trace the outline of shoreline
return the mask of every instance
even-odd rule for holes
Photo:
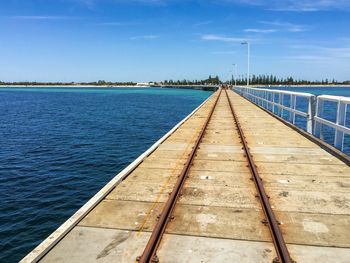
[[[59,85],[46,85],[42,84],[44,85],[0,85],[0,88],[148,88],[151,86],[145,86],[127,85],[114,86],[104,85],[63,85],[65,84]]]
[[[276,88],[311,88],[315,87],[326,88],[335,88],[339,87],[350,88],[350,84],[334,84],[330,85],[320,84],[314,84],[306,85],[302,84],[304,85],[252,85],[251,87],[257,88],[259,87]]]
[[[78,88],[85,89],[89,88],[96,89],[116,89],[120,88],[121,89],[125,88],[140,89],[148,89],[152,88],[169,89],[194,89],[206,91],[214,91],[216,90],[218,86],[216,85],[162,85],[140,86],[134,85],[113,85],[115,86],[109,85],[0,85],[0,89],[2,88],[4,89],[9,88],[24,88],[22,89],[31,88],[60,88],[62,89],[67,88],[80,89]]]
[[[21,85],[6,85],[0,84],[0,88],[193,88],[198,88],[215,87],[215,85],[212,86],[208,85],[166,85],[148,86],[126,85],[63,85],[65,84],[59,85]],[[346,88],[350,88],[350,84],[336,84],[328,85],[322,84],[306,85],[251,85],[249,86],[255,88],[261,87],[274,88],[305,88],[312,87],[331,88],[342,87]],[[244,85],[236,85],[239,86],[246,86]]]

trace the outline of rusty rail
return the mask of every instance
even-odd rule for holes
[[[225,91],[230,108],[243,146],[242,148],[245,152],[245,155],[248,161],[248,166],[251,172],[252,176],[251,180],[253,180],[257,189],[258,195],[263,211],[265,215],[266,219],[262,220],[262,223],[268,225],[276,251],[277,255],[273,262],[276,263],[292,263],[294,262],[291,258],[279,226],[279,222],[277,221],[273,211],[270,204],[268,195],[266,193],[262,181],[255,164],[243,131],[233,107],[226,88]]]
[[[162,211],[156,224],[154,228],[150,238],[141,256],[136,259],[141,263],[160,262],[156,254],[159,245],[168,223],[172,218],[172,212],[178,199],[180,195],[181,190],[187,177],[194,158],[195,154],[204,135],[206,129],[212,116],[223,89],[220,89],[219,93],[209,114],[204,124],[192,150],[186,162],[170,195],[164,206]]]

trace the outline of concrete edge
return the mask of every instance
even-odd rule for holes
[[[156,142],[147,150],[125,168],[110,181],[85,204],[66,221],[35,248],[20,261],[20,263],[38,262],[42,257],[60,241],[94,208],[120,183],[140,164],[141,164],[144,159],[157,149],[160,144],[162,143],[171,135],[186,121],[200,109],[213,95],[207,98],[207,99],[188,115],[182,120],[177,124],[167,133]]]
[[[252,102],[233,90],[231,91],[234,92],[255,106],[261,109],[284,124],[290,128],[291,128],[300,134],[316,144],[329,153],[343,162],[347,165],[350,166],[350,156],[347,155],[329,144],[309,133],[288,122],[282,118],[274,114],[268,110]]]

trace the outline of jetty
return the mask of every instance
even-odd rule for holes
[[[20,262],[272,262],[277,263],[290,262],[350,262],[350,159],[332,147],[327,146],[314,136],[293,127],[289,124],[248,100],[237,92],[222,86],[201,105],[113,179],[67,221]]]

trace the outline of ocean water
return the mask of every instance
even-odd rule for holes
[[[212,92],[194,90],[146,88],[136,89],[48,88],[0,88],[0,263],[17,262],[51,233],[67,219],[112,178],[206,99]]]
[[[282,87],[274,88],[272,89],[284,90],[309,93],[316,95],[329,95],[350,97],[350,87],[295,87]],[[322,117],[330,121],[335,122],[336,120],[337,107],[337,103],[333,102],[324,102],[324,111]],[[323,136],[323,140],[332,145],[333,145],[334,141],[335,130],[322,124]],[[308,106],[307,99],[301,98],[297,98],[297,109],[306,112]],[[343,152],[350,156],[350,136],[345,134],[344,139],[344,147]],[[296,125],[301,128],[305,130],[306,126],[306,119],[302,117],[296,116]],[[347,110],[345,126],[350,128],[350,107],[347,107]],[[290,100],[289,96],[285,96],[284,103],[285,107],[290,105]],[[283,118],[287,120],[289,119],[289,113],[286,111],[284,111]]]

